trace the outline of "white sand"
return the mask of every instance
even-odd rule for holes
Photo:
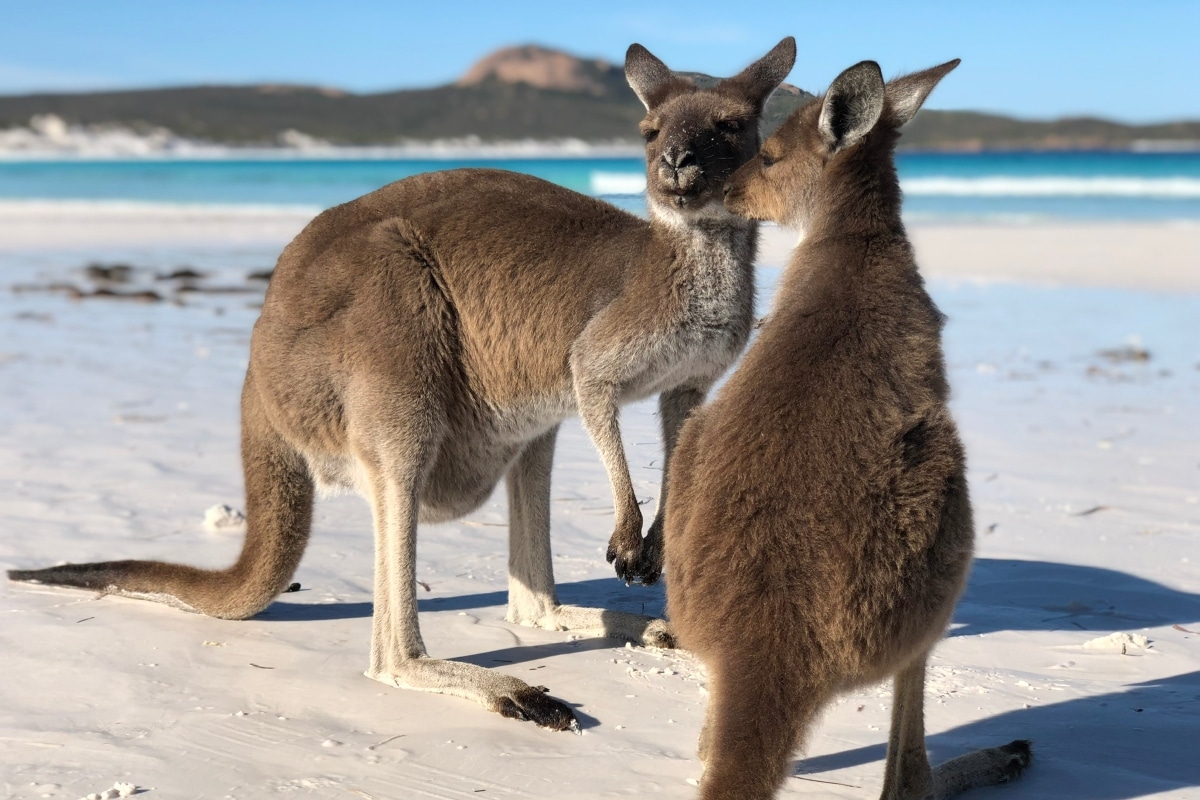
[[[923,274],[928,278],[967,278],[1045,286],[1079,285],[1162,291],[1200,291],[1200,223],[1176,222],[1116,222],[954,224],[918,222],[908,226]],[[764,263],[784,265],[797,237],[794,232],[778,228],[765,228],[760,256]]]
[[[1020,784],[996,790],[1007,797],[1190,798],[1200,793],[1195,731],[1200,720],[1200,296],[1195,293],[1196,229],[1119,225],[1023,228],[917,228],[914,234],[935,295],[950,318],[945,338],[957,412],[969,449],[980,558],[950,636],[936,652],[927,684],[929,747],[935,761],[1018,737],[1034,739],[1037,762]],[[366,504],[353,496],[319,502],[313,540],[296,578],[304,586],[253,621],[223,622],[140,601],[0,582],[0,795],[75,799],[121,781],[146,788],[147,797],[324,797],[373,798],[694,796],[694,748],[703,709],[702,675],[689,656],[515,627],[503,621],[506,551],[502,492],[468,519],[421,530],[422,629],[431,653],[505,669],[576,705],[586,735],[553,734],[485,712],[463,700],[388,689],[363,677],[370,628],[371,542]],[[0,568],[29,567],[63,561],[149,556],[217,566],[233,559],[241,537],[204,530],[204,510],[223,503],[242,508],[236,410],[255,298],[235,294],[189,299],[186,308],[2,291],[0,296]],[[221,284],[269,263],[302,219],[210,217],[163,221],[130,213],[66,224],[32,218],[0,212],[0,279],[3,285],[80,277],[73,269],[94,258],[118,258],[159,270],[185,263],[216,271]],[[555,565],[563,599],[635,610],[661,611],[661,589],[626,589],[602,560],[612,518],[608,482],[591,445],[573,422],[559,439],[553,495]],[[863,798],[880,793],[890,694],[883,686],[854,693],[829,710],[785,796]],[[638,495],[656,496],[660,453],[651,403],[626,411],[624,429]],[[1076,250],[1085,241],[1162,241],[1179,270],[1105,246],[1085,263]],[[1152,354],[1148,362],[1112,362],[1096,354],[1134,341]],[[1110,291],[1134,273],[1139,286],[1173,292]],[[1029,279],[1069,288],[1028,289]]]
[[[83,248],[129,247],[142,248],[155,245],[228,247],[234,245],[257,244],[281,249],[320,209],[299,207],[193,206],[130,202],[0,201],[0,253]]]

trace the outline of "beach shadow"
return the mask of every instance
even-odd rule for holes
[[[977,635],[1007,630],[1082,630],[1102,633],[1176,624],[1200,624],[1200,594],[1183,592],[1120,571],[1062,563],[977,558],[964,595],[958,604],[950,636]],[[662,582],[652,587],[626,586],[615,578],[601,578],[558,584],[557,591],[562,603],[663,617],[665,610],[665,590]],[[370,618],[373,604],[365,601],[336,603],[305,603],[288,600],[275,601],[258,619],[297,622]],[[418,596],[420,613],[469,611],[490,608],[502,609],[507,603],[506,590],[446,596]]]
[[[505,648],[484,652],[452,657],[451,660],[483,667],[491,667],[523,664],[543,660],[570,653],[606,649],[621,646],[617,640],[609,638],[588,638],[584,639],[537,644],[520,644]],[[540,683],[536,675],[525,676],[532,685]],[[544,664],[529,668],[532,674],[542,669]]]
[[[1200,621],[1200,594],[1182,592],[1130,574],[1108,569],[1042,561],[1016,561],[982,558],[975,561],[967,588],[956,609],[951,637],[982,634],[1006,630],[1076,630],[1110,632],[1176,624],[1186,625]]]
[[[300,622],[358,619],[371,617],[373,612],[373,602],[302,603],[283,601],[276,601],[253,618],[256,621]]]
[[[1196,756],[1196,710],[1200,695],[1200,670],[1166,678],[1131,684],[1121,691],[1008,712],[927,737],[931,763],[937,764],[974,749],[1000,745],[1019,738],[1033,739],[1034,761],[1028,773],[1021,779],[1019,797],[1077,797],[1092,800],[1127,800],[1185,788],[1200,787],[1200,760]],[[794,775],[806,776],[878,762],[881,775],[887,746],[882,743],[801,760]]]
[[[968,585],[957,607],[951,636],[977,635],[1007,630],[1078,630],[1108,632],[1176,624],[1200,624],[1200,594],[1182,592],[1142,578],[1114,570],[1061,563],[980,558],[975,561]],[[557,591],[562,603],[663,617],[665,610],[665,590],[662,582],[652,587],[625,586],[616,578],[601,578],[558,584]],[[364,601],[335,603],[304,603],[287,600],[275,601],[258,619],[284,621],[326,621],[371,617],[372,603]],[[502,608],[508,603],[506,590],[446,596],[418,596],[419,610],[424,613]]]
[[[615,577],[558,584],[557,591],[561,603],[662,617],[665,609],[665,590],[662,583],[650,587],[636,586],[627,587]],[[295,622],[359,619],[372,616],[372,602],[306,603],[278,599],[254,619],[266,621]],[[424,613],[444,611],[464,611],[494,608],[503,609],[507,604],[507,591],[492,591],[462,595],[418,597],[418,610]]]

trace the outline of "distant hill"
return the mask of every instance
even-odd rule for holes
[[[1200,150],[1200,120],[1149,125],[1128,125],[1095,118],[1070,118],[1051,121],[1032,121],[976,112],[927,110],[922,112],[904,129],[901,145],[905,149],[969,151],[994,150],[1071,150],[1126,149],[1136,145],[1149,149],[1177,147]]]
[[[272,145],[284,131],[293,130],[337,145],[376,145],[477,136],[487,141],[577,139],[595,142],[619,140],[634,141],[644,109],[626,82],[622,68],[597,60],[587,60],[547,48],[530,46],[500,50],[477,63],[454,85],[364,95],[310,86],[269,85],[249,86],[208,86],[69,94],[44,94],[0,97],[0,128],[27,126],[34,115],[52,114],[75,126],[119,125],[138,131],[165,128],[182,137],[227,144]],[[789,86],[772,105],[772,111],[781,118],[809,95]]]
[[[477,62],[456,83],[433,88],[362,94],[320,87],[284,85],[205,86],[89,93],[0,96],[0,129],[26,127],[36,115],[54,115],[70,125],[91,128],[118,126],[140,133],[166,129],[177,136],[221,144],[270,146],[314,139],[336,145],[379,145],[476,137],[486,141],[579,139],[590,142],[633,141],[644,110],[626,83],[620,66],[534,45],[501,49]],[[1101,120],[1024,121],[972,112],[926,111],[905,130],[904,148],[957,150],[1126,147],[1138,140],[1200,140],[1200,122],[1150,126],[1127,126]],[[813,95],[786,83],[769,102],[764,126],[769,130]],[[703,84],[714,79],[685,72]]]

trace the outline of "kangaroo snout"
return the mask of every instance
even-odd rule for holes
[[[664,187],[678,196],[690,193],[696,185],[700,178],[702,173],[695,154],[690,147],[670,146],[661,155],[658,170],[658,176]]]
[[[680,147],[672,145],[664,152],[661,158],[664,166],[672,170],[680,170],[687,166],[695,164],[695,156],[691,148]]]

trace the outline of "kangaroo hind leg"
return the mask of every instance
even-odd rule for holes
[[[895,675],[892,716],[882,800],[943,800],[973,788],[1007,782],[1020,776],[1031,760],[1031,750],[1029,741],[1018,740],[1003,746],[977,750],[943,763],[931,769],[925,748],[923,704],[927,652]]]
[[[633,613],[564,605],[558,602],[554,582],[550,533],[551,468],[557,427],[530,442],[506,474],[509,508],[509,591],[507,620],[514,623],[553,630],[571,630],[618,638],[637,643],[661,647],[673,647],[673,639],[664,620]]]
[[[699,749],[705,768],[699,793],[702,800],[768,800],[774,796],[788,773],[793,752],[803,745],[805,736],[815,716],[827,698],[826,693],[805,685],[793,669],[764,669],[760,653],[748,653],[739,662],[710,664],[710,698]]]
[[[402,446],[377,448],[376,453],[390,453],[368,465],[375,534],[375,582],[370,664],[366,676],[395,687],[452,695],[468,699],[506,717],[534,721],[537,725],[555,730],[579,729],[573,713],[566,705],[518,679],[493,670],[466,663],[429,658],[419,628],[416,588],[416,539],[421,487],[429,462],[431,443],[408,437]]]
[[[303,554],[311,527],[313,484],[304,459],[271,424],[262,409],[262,401],[248,373],[242,396],[242,453],[246,492],[247,534],[237,563],[225,570],[210,570],[156,561],[119,561],[66,565],[39,570],[9,571],[10,580],[83,588],[157,601],[220,618],[241,620],[259,613],[287,586]]]
[[[932,774],[925,747],[923,706],[925,673],[927,654],[923,654],[896,674],[893,680],[893,701],[882,800],[924,800],[929,797],[932,785]]]

